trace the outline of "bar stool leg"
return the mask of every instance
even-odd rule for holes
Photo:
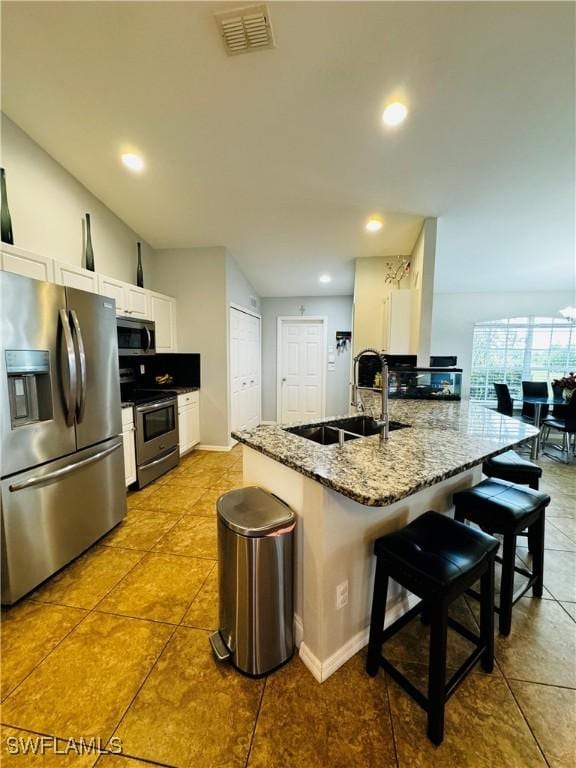
[[[535,538],[531,529],[529,529],[527,538],[528,544],[528,550],[530,554],[534,554],[536,545]],[[529,487],[534,490],[539,491],[539,480],[540,479],[536,478],[529,483]]]
[[[545,510],[542,508],[538,521],[531,525],[529,531],[529,537],[532,537],[534,546],[532,552],[532,570],[535,577],[536,577],[532,587],[532,593],[534,597],[541,598],[543,593],[544,557],[545,525]]]
[[[502,569],[499,614],[499,632],[503,635],[509,635],[511,630],[512,612],[512,605],[514,589],[514,572],[516,549],[516,536],[513,534],[508,534],[503,536],[502,565]]]
[[[380,665],[382,642],[382,635],[385,617],[388,586],[388,575],[383,560],[378,557],[377,559],[375,575],[368,650],[366,664],[366,671],[370,676],[375,677],[379,669]]]
[[[431,613],[431,621],[429,663],[428,700],[428,735],[432,742],[437,745],[442,743],[444,731],[444,716],[446,693],[446,665],[447,643],[447,629],[448,611],[446,601],[442,601],[433,606]]]
[[[480,639],[485,648],[482,658],[482,666],[485,671],[489,673],[493,672],[494,660],[494,598],[495,564],[494,559],[492,556],[485,572],[481,578],[480,628]]]

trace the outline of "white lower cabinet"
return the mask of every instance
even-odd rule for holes
[[[181,456],[200,442],[199,411],[199,392],[193,392],[178,396],[178,413],[179,435],[179,450]]]
[[[123,431],[122,433],[123,441],[125,472],[125,482],[126,488],[137,480],[136,469],[135,434],[132,408],[124,408],[122,411],[122,421]]]

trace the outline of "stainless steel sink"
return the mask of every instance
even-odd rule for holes
[[[357,416],[330,421],[317,425],[288,427],[286,431],[313,441],[322,445],[329,445],[339,443],[339,431],[344,431],[344,440],[347,441],[359,438],[378,434],[380,429],[376,422],[370,416]],[[399,422],[391,421],[389,425],[390,432],[410,426]]]

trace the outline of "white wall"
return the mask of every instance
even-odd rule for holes
[[[228,328],[226,262],[226,250],[221,247],[205,248],[159,250],[155,252],[153,280],[155,290],[174,296],[177,300],[177,327],[179,352],[198,352],[201,356],[200,428],[202,445],[225,446],[229,445],[228,414],[228,353],[227,348]]]
[[[254,312],[259,313],[260,309],[260,300],[254,288],[244,275],[232,254],[226,253],[226,280],[228,304],[234,303]]]
[[[8,200],[12,219],[15,245],[26,250],[78,266],[84,266],[84,213],[90,213],[96,271],[132,283],[136,283],[136,241],[142,241],[145,287],[152,287],[150,280],[153,259],[150,247],[108,208],[6,116],[1,114],[1,164],[6,170]]]
[[[349,344],[347,350],[341,353],[336,353],[336,331],[350,331],[352,320],[352,297],[346,296],[335,297],[312,297],[266,298],[261,299],[262,325],[262,420],[267,421],[277,421],[277,316],[300,316],[300,305],[305,307],[304,316],[324,316],[328,318],[327,330],[328,348],[333,347],[335,358],[335,371],[326,371],[326,415],[339,415],[348,413],[349,403],[349,388],[351,351]]]
[[[458,355],[458,367],[463,368],[463,395],[468,398],[472,354],[473,328],[476,322],[528,315],[557,316],[560,308],[576,303],[573,290],[553,292],[528,292],[452,293],[435,293],[434,298],[432,329],[431,355]]]

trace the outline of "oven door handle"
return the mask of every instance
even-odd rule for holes
[[[137,413],[142,414],[164,407],[177,407],[177,399],[173,398],[156,403],[148,404],[136,407]]]

